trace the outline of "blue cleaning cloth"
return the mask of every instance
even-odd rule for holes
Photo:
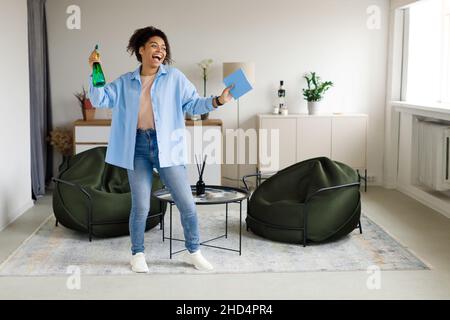
[[[228,87],[234,83],[234,87],[230,90],[231,95],[236,99],[240,98],[242,96],[248,92],[253,89],[251,85],[245,75],[242,69],[241,68],[226,77],[223,81],[226,87]]]

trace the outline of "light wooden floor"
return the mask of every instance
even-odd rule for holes
[[[369,275],[365,272],[327,272],[277,273],[218,275],[142,275],[120,276],[81,276],[81,290],[69,290],[66,285],[67,277],[0,277],[0,299],[7,299],[134,299],[450,299],[450,220],[399,192],[378,187],[369,187],[368,193],[363,193],[363,212],[381,226],[395,238],[432,266],[432,270],[420,271],[381,271],[381,288],[377,290],[368,290],[366,282]],[[0,233],[0,262],[7,258],[51,213],[51,195],[39,200],[36,205],[6,229]]]

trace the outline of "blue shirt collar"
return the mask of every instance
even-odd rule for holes
[[[132,74],[132,79],[135,79],[140,81],[140,75],[141,65],[139,65],[139,66]],[[166,74],[167,72],[167,67],[165,65],[161,64],[158,70],[156,77],[157,77],[162,74]]]

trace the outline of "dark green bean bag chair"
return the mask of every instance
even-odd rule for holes
[[[246,222],[248,228],[261,237],[281,242],[294,243],[321,242],[333,240],[346,235],[356,228],[360,226],[361,205],[359,187],[359,177],[356,171],[345,164],[322,157],[318,157],[295,164],[280,171],[263,182],[254,192],[249,201]]]
[[[106,147],[97,147],[68,158],[60,165],[58,179],[53,179],[55,183],[55,188],[53,192],[53,211],[58,222],[68,228],[88,233],[90,239],[92,235],[99,237],[111,237],[129,234],[129,218],[131,207],[131,195],[127,172],[125,169],[105,163]],[[147,231],[159,223],[165,212],[167,206],[162,204],[152,195],[149,216],[146,226]],[[158,174],[154,171],[152,192],[163,187]],[[89,213],[91,205],[91,216]]]

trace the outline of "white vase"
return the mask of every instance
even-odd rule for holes
[[[321,113],[322,112],[321,107],[322,106],[321,102],[317,101],[308,101],[308,111],[309,115],[316,115]]]
[[[189,121],[190,120],[196,121],[201,119],[201,116],[200,115],[188,114],[187,113],[186,117]]]

